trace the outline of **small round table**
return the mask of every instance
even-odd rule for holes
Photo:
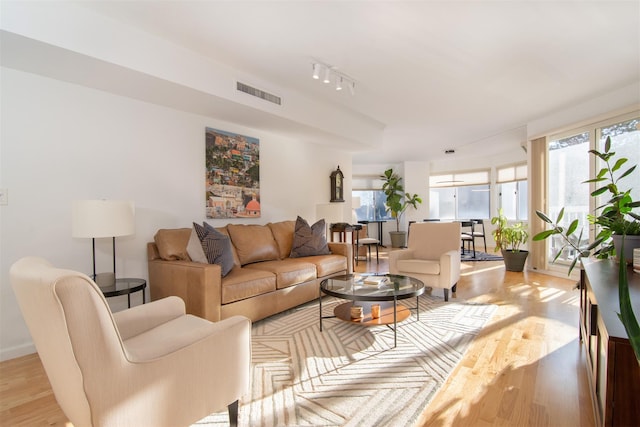
[[[130,297],[132,293],[142,291],[142,300],[144,305],[146,301],[144,289],[146,288],[146,280],[138,278],[120,278],[115,280],[115,284],[108,286],[100,287],[100,288],[106,298],[116,296],[127,295],[128,303],[128,307],[131,308],[131,301]]]
[[[352,274],[332,277],[322,281],[320,285],[319,307],[320,313],[320,331],[322,331],[322,319],[336,317],[342,320],[367,326],[380,325],[386,325],[394,331],[394,348],[397,343],[397,323],[409,317],[411,310],[415,310],[419,321],[419,296],[424,293],[425,287],[423,282],[415,278],[407,276],[387,274],[381,275],[371,275]],[[329,295],[352,301],[337,306],[334,310],[334,316],[322,316],[322,298],[323,294]],[[360,302],[363,307],[363,318],[351,319],[350,309],[355,301]],[[416,306],[410,308],[402,306],[399,307],[396,301],[416,297]],[[380,315],[377,319],[371,316],[371,306],[374,302],[380,304]]]

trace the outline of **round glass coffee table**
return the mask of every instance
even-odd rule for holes
[[[322,331],[322,323],[323,319],[336,317],[345,321],[367,326],[386,325],[394,331],[394,348],[397,343],[397,323],[407,319],[410,315],[412,310],[416,310],[417,320],[419,320],[418,297],[426,291],[423,282],[415,278],[407,276],[387,274],[381,275],[352,274],[332,277],[321,281],[320,287],[319,308],[320,331]],[[323,294],[351,301],[339,305],[335,308],[333,316],[322,316],[322,300]],[[407,307],[398,304],[398,300],[416,297],[416,307]],[[353,306],[362,307],[362,316],[352,318],[351,311]],[[379,317],[372,317],[372,308],[375,304],[379,306]]]

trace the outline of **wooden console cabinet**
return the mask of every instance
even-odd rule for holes
[[[589,381],[596,422],[596,426],[640,426],[640,367],[636,359],[624,327],[618,317],[619,307],[618,282],[618,264],[611,260],[590,260],[584,260],[580,283],[580,338],[586,350],[586,357]],[[630,286],[631,301],[636,315],[640,317],[640,275],[629,268],[628,275]]]

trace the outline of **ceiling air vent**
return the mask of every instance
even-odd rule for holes
[[[259,98],[278,105],[281,105],[281,98],[275,95],[266,92],[256,88],[250,86],[240,82],[237,82],[237,90]]]

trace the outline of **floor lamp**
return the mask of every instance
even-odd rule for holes
[[[125,236],[134,234],[135,225],[134,216],[134,205],[132,201],[109,200],[82,200],[72,202],[72,238],[92,238],[93,274],[92,278],[97,282],[98,278],[96,271],[95,239],[112,237],[113,259],[113,273],[106,273],[107,280],[101,280],[103,286],[115,284],[116,270],[115,237]]]

